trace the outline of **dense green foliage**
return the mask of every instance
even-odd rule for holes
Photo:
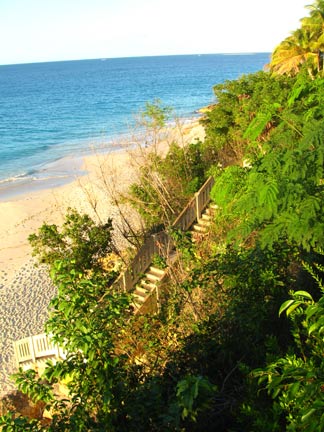
[[[61,228],[54,224],[50,225],[45,223],[40,227],[37,234],[33,234],[29,236],[29,242],[33,248],[33,252],[38,258],[40,262],[52,266],[57,260],[66,260],[70,269],[76,269],[79,271],[85,272],[90,270],[104,272],[102,264],[102,259],[109,253],[115,250],[112,239],[112,221],[108,220],[106,224],[96,224],[87,214],[79,214],[75,209],[69,209],[65,217],[65,220]]]
[[[265,122],[263,134],[259,136],[256,143],[251,149],[251,153],[259,153],[260,149],[267,138],[272,129],[278,124],[279,116],[269,116],[269,110],[271,106],[273,111],[279,111],[272,105],[276,102],[283,105],[287,100],[293,82],[285,77],[281,77],[275,78],[264,72],[259,72],[252,75],[244,76],[237,80],[233,81],[227,81],[214,87],[214,91],[218,102],[211,112],[207,113],[206,118],[204,121],[207,135],[204,145],[204,160],[207,162],[224,166],[241,161],[251,143],[244,135],[252,120],[257,114],[263,113]]]
[[[177,216],[193,193],[198,190],[205,180],[205,172],[201,157],[201,143],[190,144],[188,147],[181,147],[175,143],[170,146],[170,150],[165,158],[153,153],[149,159],[148,164],[141,167],[141,174],[139,183],[135,183],[131,187],[129,201],[139,212],[143,218],[148,229],[156,229],[162,226],[168,226]]]
[[[257,233],[263,245],[271,247],[275,242],[284,239],[301,246],[305,249],[321,245],[323,241],[324,216],[322,203],[324,190],[322,185],[324,148],[324,136],[323,119],[321,109],[314,115],[314,107],[306,110],[300,116],[300,105],[307,106],[310,100],[322,100],[324,79],[319,79],[309,87],[304,83],[305,97],[301,91],[299,97],[289,104],[289,108],[282,107],[281,114],[282,119],[275,130],[271,133],[267,141],[262,145],[263,151],[258,157],[254,156],[252,165],[248,167],[232,166],[222,172],[218,169],[216,183],[212,192],[212,196],[215,201],[222,209],[219,218],[231,226],[228,237],[241,241]],[[294,124],[287,120],[288,115],[295,118]],[[297,107],[297,113],[293,112],[295,103]],[[280,142],[281,134],[284,138]],[[288,100],[293,100],[291,95]]]
[[[259,377],[259,385],[265,384],[267,391],[275,401],[274,406],[285,413],[287,421],[287,431],[318,431],[324,429],[324,418],[323,409],[324,405],[323,386],[323,375],[324,371],[323,356],[324,343],[323,339],[324,321],[324,287],[320,275],[323,275],[324,269],[323,265],[315,263],[314,268],[306,266],[307,270],[311,273],[317,282],[322,295],[316,303],[308,291],[296,291],[292,293],[292,298],[283,303],[279,313],[285,312],[292,322],[294,339],[296,347],[294,351],[290,350],[285,357],[277,359],[262,370],[255,370],[254,375]]]
[[[87,219],[85,228],[82,217],[74,215],[72,232],[50,227],[32,238],[36,253],[53,267],[52,276],[58,287],[58,296],[53,301],[47,330],[68,353],[66,360],[48,367],[41,379],[31,373],[16,375],[18,386],[33,397],[44,401],[54,414],[52,422],[48,425],[8,416],[0,420],[4,431],[227,431],[316,431],[324,429],[323,364],[323,249],[324,217],[323,205],[324,129],[324,78],[305,69],[292,77],[260,72],[215,86],[218,103],[205,117],[206,141],[183,147],[174,143],[165,157],[153,154],[142,170],[139,182],[132,186],[130,202],[141,212],[150,230],[159,224],[168,225],[189,197],[199,186],[209,171],[216,180],[210,197],[218,205],[209,234],[201,243],[193,244],[190,235],[172,232],[179,255],[169,281],[162,286],[160,312],[153,316],[132,315],[131,297],[114,288],[115,273],[108,271],[102,279],[93,270],[110,247],[110,225],[98,227]],[[148,104],[143,118],[155,129],[162,129],[167,113],[159,104]],[[69,390],[66,400],[55,399],[53,384],[58,380],[64,382]],[[165,267],[165,259],[155,257],[155,262]],[[85,238],[86,252],[81,246]],[[323,3],[317,0],[315,8]]]

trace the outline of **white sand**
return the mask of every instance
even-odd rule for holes
[[[129,219],[137,226],[140,222],[138,218],[133,211],[123,204],[120,208],[114,204],[112,197],[117,193],[127,189],[128,185],[136,179],[135,159],[140,162],[140,158],[136,159],[134,151],[121,151],[108,154],[94,155],[84,159],[84,168],[88,171],[87,175],[77,179],[72,183],[50,190],[45,190],[34,192],[0,203],[1,222],[0,227],[0,397],[15,387],[8,376],[15,371],[15,362],[13,350],[13,341],[43,332],[50,300],[55,294],[55,289],[50,280],[45,268],[34,267],[29,244],[27,238],[31,233],[35,233],[44,222],[50,223],[61,224],[68,207],[72,207],[102,221],[112,217],[116,231],[116,243],[122,248],[122,238],[119,229],[123,224],[120,212],[127,214]],[[203,129],[196,122],[182,129],[180,139],[178,132],[163,143],[162,149],[167,147],[174,138],[189,142],[193,142],[196,137],[203,138]]]

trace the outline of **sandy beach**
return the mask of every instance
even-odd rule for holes
[[[9,377],[15,370],[15,361],[13,351],[13,342],[24,337],[44,332],[44,324],[47,318],[48,303],[55,294],[55,288],[52,284],[44,267],[35,267],[27,237],[36,232],[43,222],[61,224],[69,206],[81,212],[87,213],[96,220],[105,220],[112,217],[115,230],[115,242],[120,249],[124,246],[121,231],[124,225],[120,214],[127,215],[134,225],[140,224],[139,217],[126,205],[117,206],[114,201],[118,194],[124,192],[132,182],[136,180],[138,166],[141,162],[142,148],[131,147],[119,142],[118,148],[125,146],[124,150],[112,151],[102,154],[101,149],[93,150],[93,154],[82,159],[82,168],[87,173],[80,177],[76,174],[73,182],[56,188],[37,190],[0,202],[1,223],[0,228],[0,397],[15,388]],[[198,122],[194,122],[169,131],[160,142],[158,151],[164,153],[173,139],[184,144],[194,142],[195,138],[203,139],[204,133]],[[73,177],[73,166],[80,165],[77,156],[74,162],[71,158],[71,173]]]

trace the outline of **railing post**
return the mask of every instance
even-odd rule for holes
[[[128,291],[126,289],[126,280],[125,276],[126,272],[123,272],[122,278],[124,291],[124,292]]]
[[[158,285],[157,283],[155,290],[156,288],[156,303],[157,311],[159,314],[160,310],[159,294],[159,290]]]
[[[36,361],[36,355],[34,347],[33,338],[34,337],[30,336],[29,339],[30,348],[32,360],[34,364]]]
[[[199,199],[200,195],[199,192],[197,192],[195,193],[195,197],[196,207],[195,205],[196,211],[196,215],[197,221],[198,223],[201,218],[201,212]]]

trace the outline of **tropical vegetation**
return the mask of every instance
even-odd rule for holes
[[[63,228],[44,226],[30,239],[38,256],[48,264],[59,293],[52,303],[46,330],[68,354],[63,362],[49,363],[41,378],[34,372],[18,372],[15,377],[19,389],[35,400],[40,400],[51,413],[51,420],[25,418],[11,411],[0,418],[3,431],[269,431],[324,431],[324,365],[323,361],[324,303],[324,84],[322,56],[324,1],[318,0],[310,7],[310,16],[301,20],[301,27],[274,50],[269,69],[214,86],[217,103],[202,119],[206,134],[205,142],[195,142],[185,148],[174,142],[165,158],[153,153],[142,167],[137,182],[131,186],[128,199],[142,216],[147,233],[169,228],[181,207],[210,174],[216,179],[210,197],[217,208],[209,231],[200,242],[193,243],[191,237],[179,232],[172,232],[179,256],[172,270],[172,277],[164,284],[159,313],[135,316],[132,310],[132,294],[123,292],[117,283],[119,271],[115,269],[104,270],[101,265],[103,256],[113,251],[111,240],[111,223],[98,226],[90,219],[71,211]],[[162,128],[168,111],[158,103],[148,104],[144,116],[148,128]],[[65,397],[56,395],[58,383],[63,383],[68,391]],[[170,191],[167,206],[165,191]]]
[[[296,30],[276,47],[271,57],[270,67],[273,72],[280,74],[296,75],[300,70],[302,65],[306,65],[309,75],[313,78],[319,74],[323,74],[324,64],[323,65],[324,55],[324,4],[323,0],[317,0],[311,5],[307,6],[310,12],[309,16],[306,17],[301,20],[301,27]]]

